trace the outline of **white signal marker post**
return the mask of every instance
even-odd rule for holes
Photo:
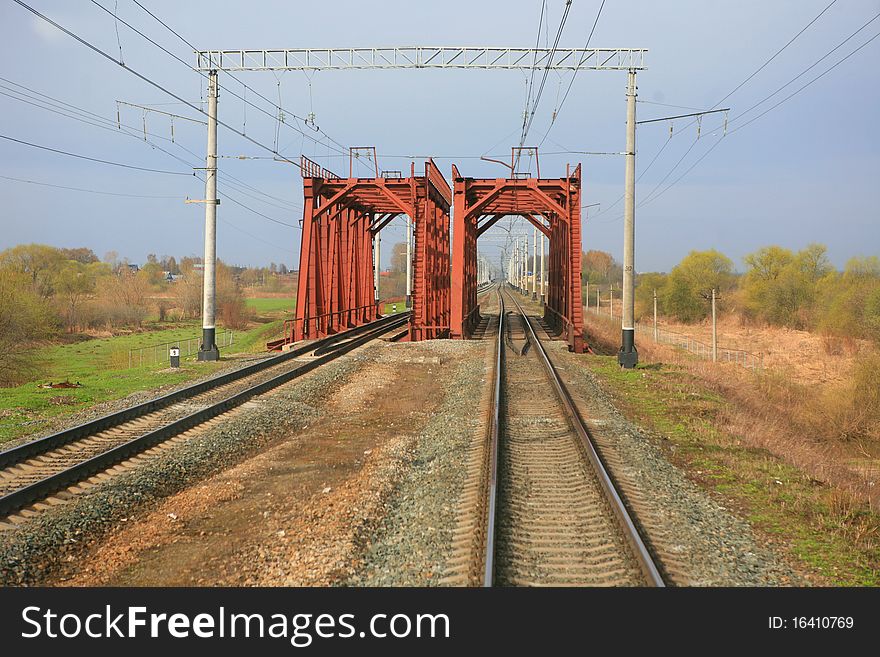
[[[205,179],[205,234],[203,276],[203,334],[197,357],[199,361],[211,361],[218,360],[220,355],[216,342],[215,309],[216,289],[215,284],[216,262],[216,217],[218,200],[216,191],[217,173],[217,113],[218,91],[217,70],[211,70],[209,74],[208,89],[208,131]]]
[[[625,368],[634,368],[639,361],[634,339],[634,266],[635,192],[636,108],[636,69],[630,69],[628,73],[627,100],[627,124],[624,211],[624,231],[622,321],[622,342],[618,355],[618,364]]]

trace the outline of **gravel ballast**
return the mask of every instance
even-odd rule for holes
[[[465,484],[468,446],[479,429],[481,421],[479,406],[486,379],[484,351],[490,343],[439,340],[423,344],[428,353],[444,359],[451,356],[461,360],[454,371],[446,374],[444,398],[410,450],[410,466],[386,504],[386,516],[369,539],[369,545],[364,555],[362,568],[348,579],[347,584],[357,586],[437,586],[447,570],[446,563],[451,554],[451,541],[456,525],[455,512],[457,498]]]
[[[688,478],[684,472],[665,458],[659,444],[664,438],[629,421],[615,406],[613,398],[582,361],[590,356],[570,354],[564,343],[553,342],[548,348],[581,412],[587,422],[614,477],[621,483],[642,524],[646,526],[650,541],[666,565],[673,584],[695,586],[782,586],[808,584],[770,550],[762,547],[748,523],[730,512]]]
[[[103,536],[114,527],[195,481],[234,464],[270,444],[278,434],[302,429],[322,415],[321,404],[330,392],[345,378],[374,359],[376,355],[366,346],[249,403],[227,420],[167,450],[145,463],[94,487],[64,505],[43,513],[17,528],[0,533],[0,585],[35,585],[50,576],[56,576],[77,559],[87,545]]]

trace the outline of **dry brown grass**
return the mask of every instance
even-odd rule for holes
[[[694,377],[695,384],[720,396],[727,402],[722,411],[711,416],[713,427],[749,447],[764,449],[820,482],[827,482],[841,491],[841,506],[849,512],[867,502],[873,510],[880,506],[880,455],[880,355],[874,352],[860,354],[847,379],[820,386],[809,386],[797,381],[787,372],[770,369],[757,373],[732,365],[698,360],[676,348],[643,339],[638,343],[640,362],[675,364]],[[619,343],[619,329],[607,321],[587,315],[588,327],[599,349],[609,353]]]

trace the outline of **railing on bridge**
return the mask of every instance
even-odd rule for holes
[[[302,154],[300,166],[301,174],[303,178],[319,178],[336,180],[340,177]]]

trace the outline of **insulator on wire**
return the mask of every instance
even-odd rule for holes
[[[726,112],[724,118],[723,130],[723,134],[725,137],[727,133],[728,119],[728,115]]]
[[[670,122],[669,125],[669,138],[671,139],[673,135],[673,122]]]
[[[702,116],[698,116],[697,119],[697,139],[699,139],[701,134],[701,122]]]

